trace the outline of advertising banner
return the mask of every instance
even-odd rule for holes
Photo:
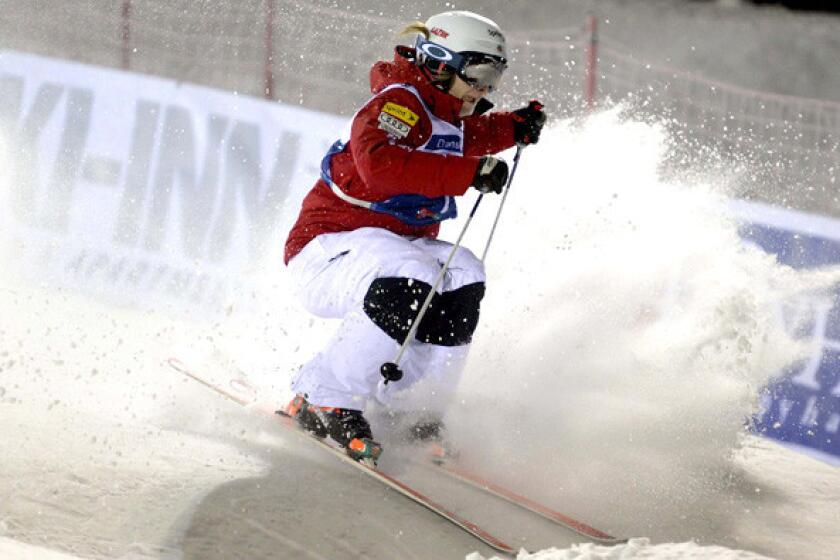
[[[250,280],[267,267],[282,268],[282,244],[302,198],[317,176],[319,161],[347,119],[336,116],[163,79],[14,52],[0,52],[0,165],[3,169],[3,228],[12,236],[11,250],[30,276],[142,306],[163,302],[196,309],[217,309],[249,287]]]
[[[794,335],[812,341],[817,350],[804,361],[795,364],[762,392],[763,411],[756,420],[755,429],[760,434],[796,446],[827,461],[840,465],[840,345],[840,293],[836,292],[827,296],[804,298],[798,302],[798,309],[787,311],[801,317],[804,312],[808,318]],[[776,255],[780,263],[796,268],[816,268],[840,264],[840,221],[754,203],[734,202],[732,206],[742,222],[741,237]]]

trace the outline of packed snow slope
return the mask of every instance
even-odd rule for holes
[[[745,420],[755,409],[759,389],[774,372],[809,350],[787,335],[776,315],[780,305],[835,284],[838,271],[799,272],[779,266],[773,258],[740,241],[726,206],[726,176],[662,180],[662,154],[668,139],[660,127],[635,121],[616,108],[583,121],[556,123],[539,145],[526,150],[488,258],[489,285],[474,351],[447,422],[465,460],[483,473],[615,534],[648,538],[609,551],[590,546],[543,552],[520,558],[753,558],[757,557],[831,559],[840,548],[840,471],[745,433]],[[0,537],[91,558],[175,558],[276,557],[279,551],[306,557],[436,558],[491,557],[490,551],[431,514],[283,436],[275,424],[226,401],[168,369],[164,361],[172,354],[187,357],[223,356],[283,405],[291,372],[314,353],[335,325],[311,318],[295,303],[279,262],[266,263],[263,273],[268,290],[260,315],[239,314],[236,300],[213,322],[104,305],[15,273],[15,249],[30,241],[4,223],[0,307],[0,421],[4,453],[0,459]],[[467,241],[480,254],[498,200],[487,197]],[[460,225],[454,223],[443,235],[451,240]]]

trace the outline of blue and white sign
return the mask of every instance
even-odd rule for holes
[[[318,161],[346,119],[337,116],[164,79],[15,52],[1,52],[0,61],[0,167],[5,188],[0,188],[0,226],[12,240],[12,246],[26,277],[86,291],[143,307],[159,302],[194,310],[220,309],[251,290],[255,270],[266,263],[281,270],[284,236],[296,214],[302,197],[318,176]]]
[[[807,359],[793,366],[763,391],[763,411],[756,420],[755,428],[758,433],[783,442],[803,447],[809,452],[840,465],[840,292],[836,292],[829,297],[815,298],[802,302],[802,308],[810,314],[804,329],[793,334],[813,341],[819,350]],[[756,204],[736,203],[732,206],[742,221],[741,236],[776,256],[780,263],[796,268],[815,268],[840,264],[840,221]]]

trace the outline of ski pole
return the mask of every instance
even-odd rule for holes
[[[517,147],[513,162],[513,165],[507,186],[504,192],[493,224],[481,258],[482,263],[484,263],[497,226],[510,189],[513,177],[515,175],[521,154],[525,144],[517,144]]]
[[[476,201],[463,227],[444,264],[438,274],[431,289],[413,322],[393,362],[387,362],[382,364],[380,372],[384,379],[386,386],[389,381],[399,381],[403,376],[403,372],[398,366],[410,342],[414,337],[419,326],[432,300],[446,273],[455,254],[459,248],[466,232],[485,194],[481,193]],[[505,195],[510,186],[517,167],[522,146],[518,145],[513,167],[505,188]]]
[[[380,369],[380,373],[385,379],[385,385],[390,381],[398,381],[403,377],[403,373],[399,367],[399,363],[410,342],[415,335],[419,325],[425,314],[437,289],[442,281],[456,252],[460,246],[462,240],[485,194],[481,193],[476,201],[463,227],[444,264],[441,268],[429,293],[426,297],[403,342],[394,361],[383,363]]]

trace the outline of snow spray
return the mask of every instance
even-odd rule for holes
[[[800,272],[778,264],[774,257],[739,239],[738,225],[727,210],[726,177],[692,183],[662,178],[669,137],[664,126],[625,119],[619,107],[578,122],[566,121],[545,132],[541,143],[532,149],[520,172],[521,189],[511,201],[509,226],[498,234],[498,253],[488,264],[488,289],[470,360],[448,423],[464,457],[494,477],[618,534],[680,539],[717,533],[712,524],[727,523],[726,512],[716,512],[713,519],[692,524],[690,518],[707,516],[710,503],[718,503],[734,475],[731,459],[756,408],[761,387],[779,371],[808,352],[807,346],[789,337],[777,316],[780,305],[801,293],[829,288],[840,278],[836,271]],[[702,172],[704,160],[693,166]]]

